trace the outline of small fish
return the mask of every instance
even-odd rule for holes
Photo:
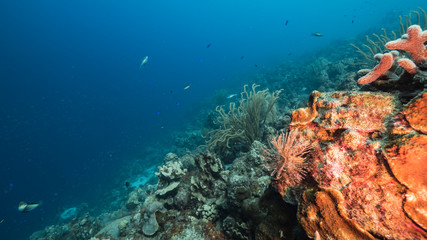
[[[286,20],[285,25],[286,27],[288,24],[288,20]]]
[[[176,104],[176,106],[179,106],[179,101],[177,101]]]
[[[5,219],[1,219],[3,220],[0,220],[0,224],[4,222]]]
[[[244,58],[244,56],[241,56],[241,60],[245,59]]]
[[[319,32],[316,32],[311,34],[313,36],[319,37],[323,37],[324,35],[323,34]]]
[[[352,20],[352,25],[354,22],[354,20]]]
[[[231,94],[225,98],[230,99],[238,95],[236,94]]]
[[[140,67],[140,70],[143,66],[147,64],[148,60],[148,56],[145,56],[141,62],[140,65],[139,69]]]
[[[190,88],[192,86],[189,84],[187,85],[182,89],[186,90]]]
[[[258,65],[256,64],[254,64],[254,67],[258,67]]]
[[[39,206],[40,206],[41,203],[27,203],[22,201],[22,202],[19,203],[18,210],[23,213],[25,213],[33,210]]]
[[[126,187],[129,188],[131,184],[129,184],[131,183],[127,181],[125,184]]]
[[[210,43],[205,47],[208,48],[211,46],[211,43]]]

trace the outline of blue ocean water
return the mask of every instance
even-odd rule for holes
[[[87,1],[20,0],[0,2],[0,191],[0,239],[26,239],[33,232],[51,224],[59,210],[85,202],[95,204],[104,193],[109,191],[122,166],[140,157],[141,150],[170,136],[171,132],[182,128],[218,90],[228,88],[232,92],[239,92],[249,76],[255,75],[262,69],[276,66],[285,60],[297,59],[331,44],[337,40],[351,38],[368,30],[380,28],[400,14],[405,14],[419,6],[426,8],[424,0],[316,1],[256,1],[252,0],[164,1],[131,0],[127,1],[97,0]],[[16,209],[20,201],[43,201],[42,205],[34,211],[23,214]],[[147,65],[140,68],[140,62],[145,56],[149,56]],[[320,31],[325,37],[317,38],[311,35]]]

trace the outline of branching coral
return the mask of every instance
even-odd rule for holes
[[[283,133],[276,137],[272,137],[270,141],[273,147],[272,149],[265,149],[263,157],[266,162],[266,168],[270,170],[271,174],[278,183],[279,191],[287,187],[296,185],[302,182],[306,173],[307,164],[304,157],[311,149],[310,143],[299,137],[299,131],[294,129],[285,134]]]
[[[382,27],[382,33],[378,35],[379,34],[372,34],[373,38],[372,40],[367,34],[366,39],[367,44],[361,45],[366,49],[365,51],[353,44],[349,44],[354,48],[355,48],[357,52],[361,54],[367,62],[361,63],[365,65],[369,65],[377,62],[374,57],[376,54],[384,52],[386,50],[385,45],[389,41],[397,39],[396,31],[400,35],[404,34],[406,29],[413,24],[419,25],[423,24],[422,30],[427,30],[427,15],[425,11],[420,6],[418,8],[420,12],[416,11],[412,11],[407,15],[403,16],[399,16],[399,29],[395,31],[391,31],[391,34],[388,34],[386,30]],[[414,13],[416,17],[416,22],[412,23],[413,14],[412,16],[411,13]],[[404,16],[405,20],[402,22]]]
[[[390,53],[385,53],[381,58],[380,63],[376,66],[367,74],[359,79],[358,82],[360,84],[366,84],[370,83],[374,81],[384,74],[392,67],[395,57]]]
[[[220,115],[216,123],[220,125],[220,128],[210,131],[206,137],[210,137],[206,147],[210,149],[217,149],[223,152],[226,148],[230,148],[230,143],[237,143],[242,145],[242,147],[249,148],[253,141],[261,138],[265,124],[281,91],[281,89],[270,94],[267,89],[260,91],[255,90],[259,86],[254,84],[253,83],[251,92],[247,91],[247,85],[244,86],[244,90],[241,94],[241,99],[238,108],[234,102],[230,103],[228,114],[225,110],[223,106],[217,106],[216,110]]]
[[[418,68],[414,62],[409,59],[405,58],[402,58],[397,61],[400,66],[405,69],[408,73],[412,74],[416,74],[418,72]]]
[[[388,42],[385,46],[388,49],[396,49],[403,50],[409,53],[414,61],[417,63],[425,61],[427,58],[427,54],[426,47],[424,44],[427,40],[427,30],[423,31],[419,25],[413,25],[407,28],[407,39],[402,38],[397,40]]]
[[[423,31],[419,25],[412,25],[408,27],[407,34],[403,35],[402,38],[392,41],[387,42],[385,45],[386,48],[390,50],[396,49],[401,50],[408,53],[415,62],[415,63],[411,60],[402,56],[402,54],[396,51],[391,51],[390,53],[380,54],[375,55],[377,56],[381,55],[381,59],[379,64],[375,67],[367,74],[359,79],[358,82],[360,84],[367,84],[372,82],[382,76],[387,75],[386,73],[392,73],[391,69],[393,66],[396,59],[397,63],[408,72],[412,74],[419,72],[416,63],[424,63],[427,59],[427,49],[425,43],[427,40],[427,30]]]

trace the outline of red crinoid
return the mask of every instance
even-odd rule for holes
[[[305,155],[311,150],[311,146],[309,142],[299,137],[299,130],[290,130],[289,132],[280,134],[276,137],[272,137],[270,141],[274,149],[264,149],[264,155],[263,157],[266,162],[265,167],[271,171],[271,176],[280,184],[283,189],[290,186],[294,186],[300,184],[304,178],[306,174],[307,163],[305,161]]]

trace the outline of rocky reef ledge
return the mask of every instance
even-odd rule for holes
[[[217,156],[208,152],[193,153],[179,157],[173,153],[168,153],[156,174],[159,180],[157,184],[138,187],[129,192],[126,202],[121,209],[95,217],[84,216],[76,218],[65,224],[52,226],[34,234],[31,239],[233,239],[305,239],[314,238],[317,231],[321,239],[427,239],[427,217],[427,91],[421,92],[407,104],[402,104],[392,94],[376,92],[331,92],[321,93],[314,90],[306,107],[294,111],[287,131],[298,131],[300,141],[305,141],[311,145],[310,151],[304,157],[306,161],[306,173],[302,182],[292,186],[286,186],[270,176],[262,156],[267,146],[258,141],[253,143],[249,152],[243,153],[226,167]]]
[[[310,180],[296,187],[285,188],[281,193],[285,199],[292,195],[298,202],[298,218],[310,237],[314,237],[315,231],[319,232],[322,239],[427,239],[427,163],[427,93],[425,90],[403,107],[393,96],[387,93],[357,92],[341,92],[325,93],[313,92],[308,107],[294,111],[290,128],[299,130],[303,141],[308,141],[314,146],[309,161],[310,167],[308,176]]]

